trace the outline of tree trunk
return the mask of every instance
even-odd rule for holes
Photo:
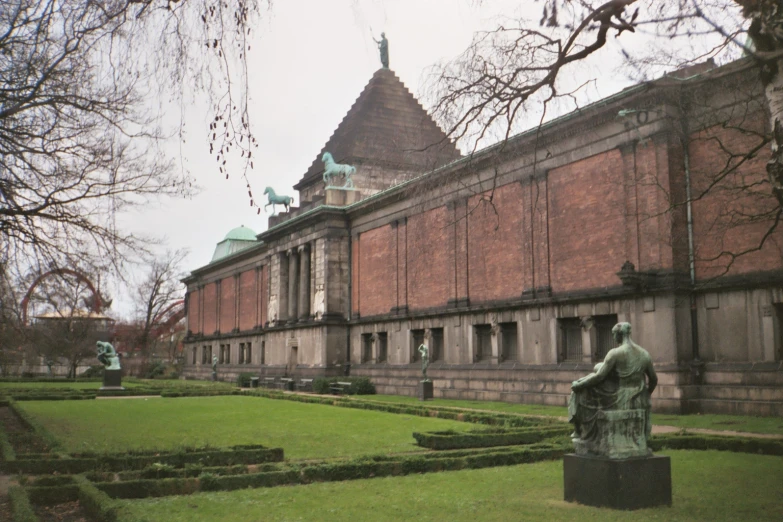
[[[776,63],[775,71],[765,88],[765,97],[769,114],[770,128],[773,134],[771,157],[766,166],[773,193],[778,201],[779,205],[783,206],[783,59],[778,59]]]

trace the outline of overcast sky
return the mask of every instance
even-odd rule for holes
[[[268,184],[278,193],[299,197],[292,188],[308,168],[376,70],[381,67],[377,47],[372,38],[385,30],[389,43],[391,68],[415,96],[421,97],[428,67],[439,61],[454,58],[468,47],[475,31],[495,27],[499,16],[521,15],[538,20],[542,3],[531,0],[477,2],[470,0],[287,0],[275,3],[256,32],[251,52],[251,122],[260,145],[251,182],[257,198]],[[245,224],[257,233],[267,229],[267,216],[250,207],[244,182],[237,174],[227,180],[213,168],[214,158],[209,155],[205,129],[210,116],[196,105],[186,115],[187,140],[180,150],[179,143],[170,144],[171,155],[189,170],[203,190],[191,200],[164,200],[119,218],[121,226],[161,237],[166,248],[189,248],[185,269],[191,270],[209,263],[216,243],[232,228]],[[601,99],[633,82],[612,68],[615,53],[609,51],[583,69],[584,79],[595,78],[599,81],[585,94],[591,100]],[[127,317],[131,309],[127,288],[115,287],[113,314]]]

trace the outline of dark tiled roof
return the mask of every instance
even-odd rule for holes
[[[397,76],[390,69],[378,69],[342,121],[295,188],[299,189],[316,179],[320,180],[323,171],[322,154],[326,151],[330,152],[337,163],[374,164],[401,168],[407,170],[424,172],[459,158],[459,152]]]

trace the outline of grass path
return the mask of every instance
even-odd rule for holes
[[[562,461],[557,461],[497,468],[284,487],[198,494],[189,496],[123,502],[126,516],[120,520],[183,522],[244,522],[262,520],[286,521],[317,520],[323,522],[352,520],[395,521],[506,522],[510,520],[638,522],[657,521],[673,522],[700,521],[731,522],[751,520],[755,522],[778,522],[783,511],[783,458],[722,452],[669,451],[672,458],[673,506],[627,512],[581,506],[563,501]]]

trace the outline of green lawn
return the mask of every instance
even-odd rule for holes
[[[689,415],[653,414],[653,424],[689,428],[707,429],[725,431],[735,431],[768,434],[778,434],[783,435],[783,419],[776,417],[755,417],[751,416],[707,414]],[[485,401],[437,399],[431,403],[434,405],[534,415],[539,415],[563,417],[567,417],[567,408],[554,406]],[[422,404],[416,397],[387,395],[357,397],[361,399],[376,400],[386,402],[411,403]]]
[[[557,521],[664,521],[668,522],[687,521],[779,521],[783,512],[783,458],[720,452],[671,451],[673,479],[673,506],[626,512],[580,506],[563,501],[562,462],[558,461],[487,469],[285,487],[242,490],[123,502],[124,512],[120,521],[214,522],[285,521],[313,520],[326,521],[450,521],[460,522],[526,520]]]
[[[777,417],[761,417],[730,415],[707,414],[687,415],[653,414],[652,419],[654,425],[666,425],[687,428],[692,428],[716,430],[726,430],[755,433],[783,435],[783,418]]]
[[[221,397],[126,399],[87,401],[36,401],[19,403],[20,407],[32,414],[63,444],[67,451],[98,451],[119,452],[134,448],[167,449],[185,446],[211,446],[218,447],[254,443],[283,448],[288,459],[300,459],[342,457],[371,454],[421,451],[412,437],[413,431],[466,430],[476,428],[472,424],[446,420],[252,397],[220,396]]]

